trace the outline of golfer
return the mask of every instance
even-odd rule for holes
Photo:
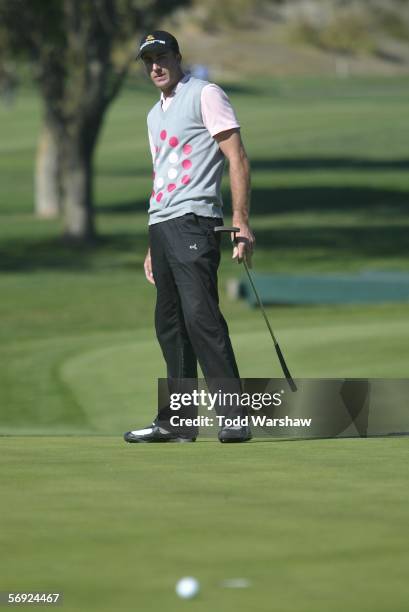
[[[160,99],[150,111],[147,118],[149,142],[153,160],[153,189],[149,204],[149,248],[143,265],[148,282],[156,286],[155,329],[167,367],[169,390],[178,388],[181,379],[197,379],[197,361],[209,386],[215,388],[215,381],[223,379],[228,392],[241,392],[239,373],[226,322],[219,308],[217,273],[220,260],[220,234],[214,232],[214,228],[223,224],[221,186],[224,164],[228,160],[233,213],[232,224],[240,229],[232,256],[240,263],[244,257],[249,264],[255,240],[249,225],[250,174],[248,161],[240,135],[240,125],[224,91],[216,85],[183,73],[178,42],[173,35],[164,31],[152,31],[142,38],[138,53],[152,82],[160,91]],[[170,428],[170,419],[175,413],[165,405],[148,428],[126,432],[123,438],[128,442],[188,442],[196,440],[197,428]],[[249,427],[240,426],[224,427],[219,431],[219,440],[223,442],[242,442],[252,438]],[[246,415],[240,406],[225,407],[225,416]],[[191,416],[197,415],[197,406],[185,408],[184,415]]]

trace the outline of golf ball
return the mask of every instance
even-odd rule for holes
[[[198,593],[200,588],[199,583],[197,579],[193,577],[183,577],[177,582],[176,587],[176,592],[179,597],[186,599],[190,599],[195,597]]]

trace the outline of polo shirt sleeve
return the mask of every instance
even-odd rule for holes
[[[203,123],[212,137],[222,132],[236,128],[241,128],[236,115],[227,95],[218,85],[212,83],[207,85],[202,89],[201,96],[201,107]]]

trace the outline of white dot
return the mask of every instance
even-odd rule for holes
[[[178,162],[179,158],[178,154],[174,152],[173,152],[169,155],[168,159],[171,164],[174,164]]]
[[[171,168],[168,172],[168,177],[171,179],[177,178],[176,177],[178,173],[176,169],[175,168]]]
[[[156,180],[156,187],[159,188],[163,187],[164,183],[164,179],[160,177]]]

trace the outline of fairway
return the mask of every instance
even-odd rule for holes
[[[1,589],[44,589],[64,593],[64,611],[158,610],[239,611],[356,612],[406,612],[409,592],[406,574],[409,561],[407,527],[409,495],[407,464],[407,439],[386,439],[280,442],[254,441],[246,445],[225,446],[209,441],[188,445],[127,445],[114,437],[1,438],[1,491],[7,490],[7,504],[2,503],[1,513],[8,523],[2,535]],[[201,593],[194,602],[180,602],[174,592],[174,584],[183,575],[194,575],[201,581]],[[222,580],[246,577],[250,582],[248,589],[223,589]]]

